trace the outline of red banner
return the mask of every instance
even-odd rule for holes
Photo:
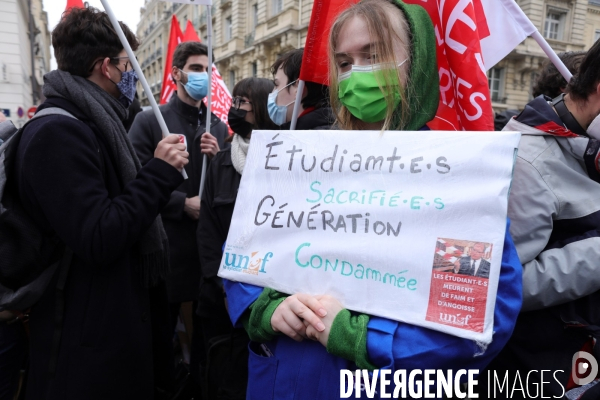
[[[183,36],[179,23],[175,15],[172,16],[171,28],[165,62],[165,68],[163,76],[162,87],[160,97],[160,104],[166,104],[177,89],[176,85],[173,81],[171,73],[172,67],[173,54],[178,44],[182,42]]]
[[[324,85],[329,85],[328,58],[327,52],[330,28],[337,17],[341,12],[359,1],[357,0],[315,0],[313,4],[312,12],[307,34],[306,42],[304,50],[300,75],[299,79]]]
[[[477,130],[488,131],[494,129],[494,118],[486,73],[483,61],[480,40],[490,35],[489,29],[481,0],[468,1],[448,0],[441,2],[433,0],[404,0],[410,4],[417,4],[425,8],[431,17],[435,29],[437,41],[437,54],[440,83],[440,102],[435,119],[427,124],[433,130]]]
[[[219,72],[215,65],[213,63],[212,72],[212,80],[211,84],[212,100],[211,98],[212,108],[211,112],[224,122],[228,126],[230,134],[234,132],[229,128],[228,121],[228,115],[232,102],[232,97]],[[207,105],[207,97],[203,100]]]
[[[85,8],[84,4],[82,0],[67,0],[67,4],[65,8],[65,11],[69,10],[71,8]]]

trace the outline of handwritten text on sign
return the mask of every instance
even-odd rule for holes
[[[338,298],[348,309],[418,325],[485,342],[491,341],[494,308],[506,221],[507,196],[519,134],[503,132],[384,132],[316,131],[262,131],[253,133],[219,274],[224,278],[273,288],[286,293],[330,294]]]

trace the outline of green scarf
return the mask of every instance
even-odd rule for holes
[[[426,10],[422,6],[406,4],[399,0],[395,0],[395,3],[404,14],[409,24],[412,47],[411,49],[410,84],[407,90],[410,99],[409,110],[409,120],[403,127],[400,123],[400,113],[398,112],[394,120],[393,129],[400,130],[420,130],[427,122],[431,121],[436,114],[439,102],[439,80],[436,53],[436,41],[434,28],[431,20]]]

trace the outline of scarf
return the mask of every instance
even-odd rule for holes
[[[134,179],[141,167],[139,160],[121,121],[127,117],[127,111],[120,102],[94,83],[85,78],[72,75],[66,71],[54,70],[44,76],[43,94],[47,97],[57,97],[64,98],[75,104],[97,127],[97,132],[105,138],[116,166],[116,170],[121,182],[125,185]],[[160,279],[166,277],[169,267],[168,240],[159,215],[139,240],[138,255],[140,260],[136,264],[143,287],[153,287]]]
[[[409,85],[406,89],[409,100],[408,121],[401,125],[401,118],[400,109],[397,110],[391,129],[417,131],[434,118],[438,107],[440,94],[436,52],[431,49],[436,49],[436,39],[434,27],[428,14],[422,6],[407,4],[400,0],[394,0],[394,4],[403,12],[407,20],[411,34],[412,43],[411,50],[411,60]]]
[[[234,134],[231,147],[231,153],[232,163],[236,171],[241,175],[242,175],[245,164],[250,142],[250,138],[242,138],[239,134]]]

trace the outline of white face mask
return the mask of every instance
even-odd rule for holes
[[[600,113],[591,123],[588,128],[587,131],[588,134],[595,139],[600,140]]]

